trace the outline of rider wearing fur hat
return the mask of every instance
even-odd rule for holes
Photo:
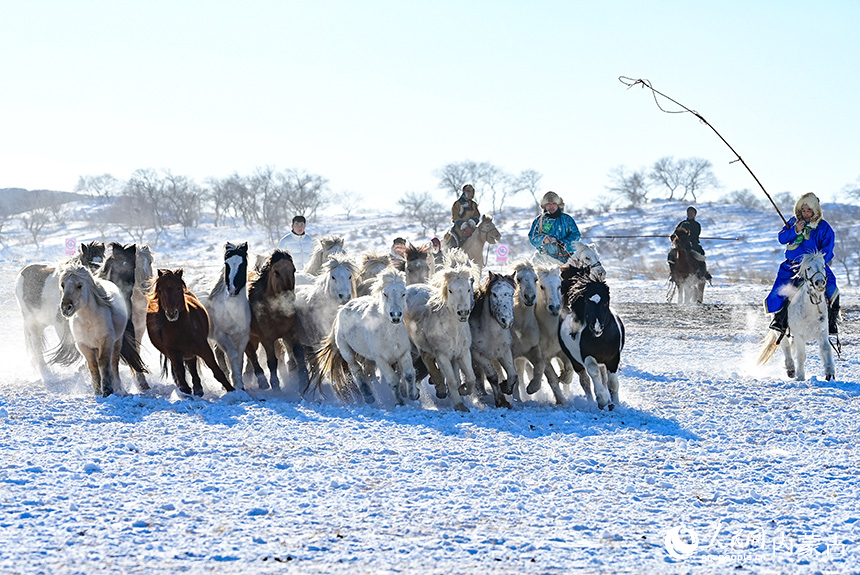
[[[480,214],[477,203],[474,201],[475,189],[472,184],[465,184],[462,188],[462,193],[454,203],[451,210],[453,226],[451,230],[452,235],[456,241],[458,246],[462,245],[463,241],[470,236],[480,221]]]
[[[575,252],[574,242],[580,240],[581,235],[573,218],[569,215],[563,212],[564,203],[560,196],[553,191],[545,193],[540,203],[543,212],[533,221],[528,237],[531,244],[541,253],[546,254],[563,263]]]
[[[795,272],[793,268],[807,253],[823,252],[826,265],[827,283],[825,293],[828,302],[829,334],[837,334],[836,322],[840,307],[839,294],[834,275],[829,265],[834,256],[835,234],[828,222],[824,220],[819,200],[812,192],[801,196],[797,201],[794,208],[794,214],[783,227],[778,236],[779,242],[787,245],[785,252],[785,260],[781,263],[772,289],[765,301],[766,312],[774,314],[770,328],[783,333],[787,330],[789,297],[785,292],[784,287],[792,283]]]

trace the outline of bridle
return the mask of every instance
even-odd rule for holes
[[[825,283],[827,279],[824,270],[816,270],[810,277],[808,267],[803,272],[803,278],[807,285],[807,292],[811,303],[816,306],[822,303],[823,296],[823,292],[819,292],[815,289],[813,289],[815,277],[821,275]]]

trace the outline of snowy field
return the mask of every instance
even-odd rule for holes
[[[294,386],[277,392],[249,390],[225,395],[209,375],[203,399],[180,399],[169,382],[150,374],[153,390],[146,394],[93,398],[88,375],[69,369],[44,383],[28,365],[14,290],[14,276],[26,262],[61,258],[63,238],[98,239],[83,221],[48,238],[39,252],[10,240],[0,251],[0,326],[0,573],[520,573],[860,573],[860,485],[856,439],[860,430],[860,361],[857,356],[858,290],[843,284],[842,359],[837,362],[837,381],[825,382],[817,349],[810,344],[806,382],[787,379],[779,354],[763,368],[753,362],[768,325],[759,305],[770,286],[746,279],[775,271],[779,258],[776,216],[751,217],[748,211],[714,207],[700,210],[706,235],[736,234],[744,226],[740,213],[774,226],[747,241],[746,261],[727,263],[731,246],[705,242],[715,279],[701,307],[686,310],[665,303],[666,281],[640,272],[664,266],[666,246],[662,240],[645,241],[635,258],[604,257],[614,303],[629,332],[620,372],[621,405],[605,413],[586,400],[577,385],[567,388],[568,404],[555,407],[546,389],[504,411],[472,399],[469,414],[455,412],[423,383],[421,399],[404,407],[344,405],[328,397],[302,401]],[[180,229],[155,246],[156,267],[186,267],[192,289],[203,289],[218,272],[223,241],[247,240],[260,252],[273,246],[254,232],[203,227],[184,238]],[[425,240],[393,216],[336,218],[307,227],[345,234],[348,249],[386,249],[395,235]],[[645,233],[672,227],[683,214],[683,205],[671,204],[645,214]],[[501,224],[515,255],[524,253],[528,214],[516,214]],[[595,236],[626,228],[643,214],[617,213],[602,219],[600,227],[581,226]],[[159,358],[148,346],[143,357],[154,370]],[[716,220],[738,229],[712,229]],[[596,239],[603,254],[610,240]]]

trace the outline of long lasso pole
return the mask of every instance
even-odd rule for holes
[[[732,152],[737,158],[730,163],[739,161],[743,165],[753,178],[767,197],[784,223],[788,222],[781,212],[779,208],[757,177],[738,153],[723,137],[702,115],[678,102],[672,98],[655,89],[647,79],[635,79],[628,77],[620,76],[618,80],[629,88],[640,85],[644,88],[650,89],[654,97],[655,102],[660,110],[666,113],[681,113],[683,112],[667,110],[662,107],[657,99],[658,95],[670,101],[680,107],[685,111],[694,115],[703,123],[709,127]]]

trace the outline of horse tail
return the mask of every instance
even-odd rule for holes
[[[323,375],[331,382],[335,392],[341,400],[352,396],[354,385],[347,363],[341,354],[335,342],[333,329],[322,342],[320,347],[311,354],[311,369],[310,380],[315,392],[320,389]]]
[[[780,339],[780,334],[774,330],[769,330],[763,341],[761,350],[757,360],[757,365],[764,365],[771,359],[779,347]]]
[[[136,339],[133,324],[129,319],[124,332],[120,353],[121,359],[132,369],[137,372],[144,373],[150,372],[140,356],[140,350],[139,343]]]
[[[68,321],[63,321],[59,344],[51,350],[48,362],[52,364],[58,364],[64,366],[71,366],[81,359],[82,357],[76,346]]]

